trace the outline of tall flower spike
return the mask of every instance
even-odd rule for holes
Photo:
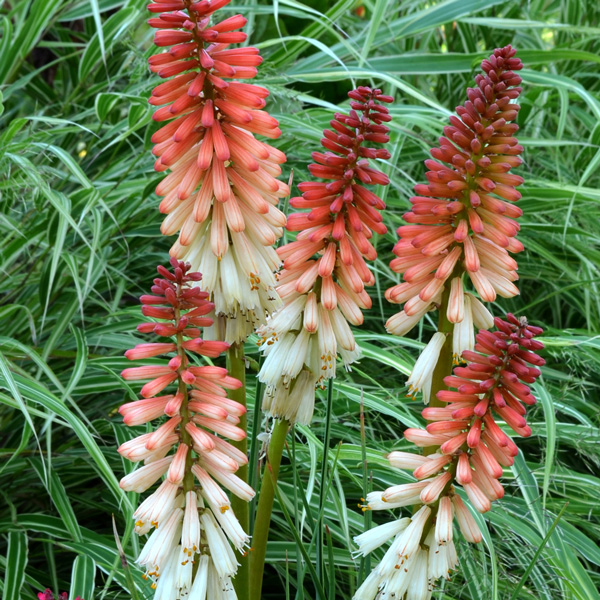
[[[391,120],[388,109],[379,104],[392,102],[392,97],[383,95],[379,89],[359,87],[349,93],[351,110],[348,115],[336,114],[322,140],[326,152],[313,152],[315,162],[308,167],[311,174],[328,182],[303,182],[298,187],[304,194],[289,201],[292,207],[311,211],[291,214],[286,229],[298,232],[296,240],[279,248],[277,252],[284,263],[278,277],[278,293],[285,304],[259,331],[266,359],[258,377],[266,384],[263,408],[274,416],[305,424],[311,421],[314,405],[315,386],[335,376],[338,352],[347,366],[358,358],[359,350],[349,325],[361,325],[363,318],[361,310],[371,306],[371,300],[364,288],[375,281],[365,260],[375,260],[377,253],[370,241],[374,232],[381,234],[387,232],[380,213],[386,205],[367,185],[387,185],[389,181],[386,175],[370,166],[369,159],[387,159],[391,155],[386,149],[369,147],[367,142],[382,144],[389,141],[387,122]]]
[[[171,251],[171,255],[190,263],[193,269],[203,272],[202,289],[209,292],[216,314],[214,338],[239,343],[255,330],[281,304],[275,292],[274,273],[280,262],[272,246],[282,234],[287,218],[276,208],[279,199],[289,194],[288,186],[276,179],[286,158],[282,152],[256,139],[255,134],[276,139],[281,133],[276,120],[263,110],[268,92],[264,87],[229,80],[253,78],[262,60],[256,47],[228,48],[246,40],[246,34],[237,30],[247,24],[244,16],[236,15],[216,23],[210,23],[215,12],[231,0],[167,0],[149,4],[149,10],[160,15],[148,21],[151,26],[158,29],[154,39],[156,46],[168,49],[149,58],[151,70],[167,81],[154,89],[149,102],[159,107],[153,117],[156,122],[167,122],[153,136],[156,172],[171,171],[156,188],[156,193],[163,198],[159,210],[167,215],[160,230],[166,235],[180,234]]]
[[[515,237],[520,227],[515,221],[523,212],[513,204],[522,196],[515,188],[524,182],[522,178],[508,172],[522,163],[519,155],[523,149],[514,136],[519,127],[514,122],[521,107],[513,101],[519,96],[521,79],[514,71],[521,70],[522,64],[514,49],[507,46],[497,50],[481,64],[484,73],[474,78],[478,87],[467,89],[468,101],[456,108],[457,116],[452,116],[438,147],[431,150],[432,160],[426,160],[428,184],[415,185],[416,196],[410,199],[412,210],[403,216],[407,224],[397,229],[400,238],[394,249],[395,258],[389,264],[395,272],[403,274],[404,282],[387,290],[386,297],[391,303],[404,304],[403,310],[390,318],[386,325],[388,332],[402,336],[418,323],[425,313],[439,304],[445,289],[449,296],[446,316],[451,323],[458,324],[453,342],[453,353],[456,361],[464,350],[473,350],[473,324],[480,328],[491,328],[491,316],[480,300],[463,290],[465,275],[483,301],[492,302],[497,296],[511,297],[520,293],[514,283],[517,279],[517,262],[508,254],[522,252],[523,246]]]
[[[355,594],[354,600],[392,599],[425,600],[431,597],[434,583],[441,577],[447,578],[459,562],[453,542],[452,520],[455,516],[461,533],[468,542],[478,543],[482,536],[477,524],[455,488],[459,484],[475,509],[480,512],[489,511],[492,501],[503,497],[504,491],[498,480],[503,474],[502,466],[511,466],[518,451],[511,438],[500,429],[495,419],[499,416],[517,435],[528,436],[531,432],[524,419],[525,406],[536,402],[528,387],[540,374],[539,368],[546,362],[535,353],[543,348],[542,342],[532,339],[543,331],[528,324],[525,318],[518,319],[508,313],[506,321],[495,318],[497,332],[479,331],[474,351],[465,351],[462,357],[468,366],[454,368],[454,375],[446,378],[446,384],[452,389],[438,392],[438,398],[446,404],[442,408],[426,407],[422,416],[430,422],[426,430],[407,429],[404,434],[406,439],[418,446],[437,447],[436,452],[425,456],[403,452],[393,452],[387,457],[392,467],[412,470],[417,482],[393,486],[382,492],[373,492],[368,495],[364,510],[390,509],[417,504],[424,504],[412,517],[377,527],[355,538],[360,554],[365,555],[389,540],[394,539],[383,559]]]
[[[162,278],[155,279],[150,294],[141,297],[143,315],[160,321],[141,323],[137,329],[142,333],[154,333],[168,341],[140,344],[124,353],[129,360],[139,360],[164,355],[170,355],[169,361],[125,369],[121,375],[128,381],[147,381],[141,390],[142,399],[124,404],[120,409],[126,425],[137,426],[166,415],[166,420],[153,432],[143,434],[121,445],[118,452],[133,462],[143,461],[143,465],[122,479],[120,485],[124,490],[142,493],[161,480],[157,489],[143,501],[134,514],[136,534],[142,535],[154,530],[136,561],[146,569],[145,577],[152,579],[157,598],[182,599],[212,587],[216,589],[214,598],[226,598],[221,590],[229,589],[238,564],[232,545],[239,552],[245,552],[249,539],[234,515],[224,489],[249,502],[255,492],[234,474],[240,466],[247,463],[248,458],[225,439],[240,441],[247,434],[236,425],[246,408],[227,397],[227,390],[240,388],[241,382],[229,376],[226,369],[214,366],[196,366],[188,354],[217,358],[228,346],[226,342],[202,340],[200,328],[212,325],[212,320],[206,316],[215,306],[207,300],[208,294],[193,286],[202,279],[200,273],[190,271],[190,265],[171,258],[172,272],[161,265],[157,269]]]

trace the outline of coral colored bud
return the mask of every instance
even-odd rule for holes
[[[176,371],[177,370],[181,367],[182,363],[182,359],[180,355],[177,356],[172,358],[169,362],[169,367],[172,371]]]

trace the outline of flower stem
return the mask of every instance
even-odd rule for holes
[[[230,398],[246,407],[245,359],[243,344],[237,343],[231,345],[227,352],[227,367],[229,375],[241,381],[242,385],[239,389],[230,391]],[[249,563],[248,554],[239,558],[240,564],[238,571],[233,581],[237,596],[239,600],[248,600],[249,574]],[[245,532],[249,532],[249,507],[248,502],[233,495],[231,499],[231,507]],[[235,474],[245,482],[248,482],[248,465],[242,465]],[[247,456],[247,437],[238,442],[231,443]],[[239,427],[247,433],[247,422],[246,413],[240,417]]]
[[[253,548],[250,554],[250,577],[249,600],[261,600],[261,593],[268,537],[276,485],[285,441],[290,425],[289,421],[284,419],[275,421],[268,448],[267,461],[262,480],[255,523],[252,544]]]
[[[323,558],[324,538],[323,534],[324,526],[324,509],[326,497],[328,462],[328,454],[331,432],[331,426],[333,395],[333,379],[328,379],[327,406],[322,462],[321,479],[321,486],[319,500],[319,518],[317,524],[316,547],[316,568],[317,576],[322,583],[324,588],[327,586],[325,580],[326,576],[324,568]],[[322,598],[317,594],[317,600],[327,600]]]
[[[193,444],[190,434],[186,431],[186,426],[190,419],[188,404],[189,399],[187,385],[179,375],[178,391],[183,398],[180,410],[181,418],[180,428],[181,442],[189,446],[190,450],[187,454],[186,460],[185,473],[183,481],[183,487],[184,493],[194,490],[195,486],[194,476],[191,469],[194,462],[191,450]],[[187,361],[186,353],[183,344],[183,333],[179,332],[176,336],[177,352],[182,362],[182,366],[179,371],[185,368]],[[177,324],[181,316],[180,306],[174,307],[174,323]],[[177,292],[177,297],[179,301],[182,297],[182,287],[178,285]]]
[[[263,385],[257,377],[255,394],[252,417],[252,422],[249,464],[248,483],[253,489],[257,488],[260,466],[259,453],[261,449],[261,445],[258,438],[261,428],[262,417],[261,406],[263,389]],[[256,504],[258,499],[255,495],[250,504],[250,527],[249,531],[253,531],[256,512]],[[264,358],[262,355],[260,358],[258,371],[260,372]]]
[[[454,328],[454,324],[449,321],[447,317],[447,311],[451,287],[447,286],[443,293],[439,309],[438,332],[446,334],[446,338],[439,355],[438,361],[433,372],[429,406],[434,407],[442,407],[446,404],[437,399],[437,391],[448,389],[444,382],[444,378],[452,374],[453,367],[452,344],[452,336]],[[426,455],[434,453],[438,450],[438,446],[425,447],[423,453]]]

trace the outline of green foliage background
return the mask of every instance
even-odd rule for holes
[[[437,599],[599,599],[600,574],[600,447],[598,383],[600,372],[600,190],[600,6],[593,0],[447,0],[443,2],[366,0],[362,19],[356,13],[356,0],[328,0],[257,2],[250,0],[230,6],[249,17],[250,42],[260,47],[265,58],[258,80],[272,91],[267,109],[281,121],[282,136],[275,144],[289,155],[284,175],[307,179],[307,164],[333,111],[345,105],[347,90],[357,83],[375,83],[394,95],[391,158],[384,166],[393,183],[381,191],[388,205],[384,218],[390,233],[379,238],[374,306],[357,334],[365,356],[353,371],[336,379],[331,415],[320,400],[312,428],[296,428],[283,463],[280,489],[285,511],[275,510],[264,598],[314,598],[312,574],[298,556],[316,557],[314,537],[319,501],[325,500],[326,547],[318,555],[325,565],[321,582],[330,598],[350,598],[371,563],[351,558],[352,537],[370,525],[356,505],[367,490],[403,481],[385,465],[384,453],[403,447],[402,429],[420,423],[419,405],[405,401],[405,379],[433,324],[400,339],[386,335],[382,325],[393,310],[381,295],[397,279],[388,266],[397,228],[414,184],[423,180],[423,162],[455,105],[462,102],[480,60],[496,46],[515,44],[526,67],[519,122],[525,154],[521,228],[526,251],[519,256],[521,297],[494,305],[497,316],[510,309],[545,327],[547,365],[536,391],[540,403],[529,413],[534,436],[518,442],[524,453],[505,474],[506,496],[484,519],[488,533],[479,548],[460,543],[461,571],[433,596]],[[150,589],[133,563],[140,542],[131,533],[131,512],[138,499],[119,490],[118,479],[132,467],[120,459],[115,446],[134,434],[122,425],[116,408],[135,393],[117,375],[127,362],[122,353],[136,342],[137,297],[150,283],[156,263],[165,262],[170,241],[160,235],[150,137],[155,127],[146,100],[157,79],[146,69],[152,37],[143,0],[16,0],[0,4],[0,196],[0,497],[0,591],[3,600],[31,599],[46,586],[90,599],[150,598]],[[331,427],[329,482],[320,482],[325,424]],[[123,571],[113,535],[112,515],[132,568]],[[569,504],[543,548],[542,542],[565,503]],[[254,370],[258,356],[254,339],[246,347]],[[250,376],[249,403],[254,406],[254,379]],[[364,436],[358,417],[364,404]],[[286,515],[299,533],[292,536]],[[532,564],[522,587],[516,585]]]

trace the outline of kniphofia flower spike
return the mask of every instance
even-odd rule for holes
[[[514,283],[517,279],[517,262],[508,254],[522,252],[523,246],[516,238],[519,228],[516,220],[523,212],[513,204],[522,196],[516,189],[524,180],[509,171],[522,163],[519,155],[523,149],[514,136],[519,127],[514,122],[520,107],[515,102],[521,91],[521,79],[515,72],[523,67],[513,47],[496,49],[481,65],[483,72],[475,78],[477,86],[467,90],[468,101],[456,108],[457,115],[451,116],[439,146],[431,150],[433,159],[426,160],[428,183],[415,186],[416,196],[411,198],[412,210],[403,216],[407,224],[397,229],[400,238],[394,249],[395,256],[390,265],[395,272],[403,274],[404,282],[387,290],[386,297],[391,303],[404,304],[403,310],[390,318],[385,326],[391,334],[404,335],[417,324],[426,312],[440,305],[445,292],[446,319],[454,324],[453,355],[457,361],[464,350],[473,350],[474,327],[489,329],[492,325],[492,317],[480,300],[491,303],[497,296],[512,297],[520,293]],[[470,281],[479,298],[464,289],[465,279]],[[413,385],[412,393],[423,388]]]
[[[140,344],[124,353],[129,360],[144,360],[165,355],[170,358],[161,363],[153,361],[146,365],[125,369],[121,375],[128,381],[147,381],[141,389],[142,399],[124,404],[120,409],[126,425],[135,426],[166,417],[154,431],[143,434],[121,445],[119,453],[133,462],[143,461],[143,465],[122,479],[120,485],[126,491],[144,492],[160,480],[159,487],[135,510],[135,532],[142,535],[153,531],[136,561],[146,568],[146,576],[153,581],[157,600],[177,600],[190,597],[224,599],[235,598],[230,579],[235,574],[238,564],[233,547],[239,552],[245,552],[249,539],[233,513],[225,490],[249,502],[255,492],[235,474],[239,466],[247,463],[247,457],[226,440],[242,440],[246,434],[237,425],[246,408],[227,397],[227,390],[237,389],[242,383],[228,375],[226,369],[214,366],[199,366],[190,356],[218,357],[228,346],[226,342],[202,340],[201,329],[213,323],[207,316],[215,306],[207,301],[208,293],[194,285],[202,279],[200,273],[190,271],[190,265],[171,259],[172,271],[160,266],[150,294],[141,297],[143,315],[159,321],[142,323],[137,329],[142,333],[153,333],[164,339],[158,342]]]
[[[481,532],[455,486],[460,484],[473,508],[482,513],[490,510],[492,502],[503,497],[505,491],[499,481],[505,467],[511,466],[518,451],[517,446],[495,421],[500,417],[517,435],[528,436],[532,433],[525,421],[526,406],[536,402],[529,387],[540,374],[539,367],[545,362],[536,352],[543,348],[543,344],[533,338],[543,331],[508,313],[506,320],[494,319],[497,331],[478,331],[474,351],[464,351],[462,358],[468,366],[454,368],[454,374],[446,378],[446,385],[451,389],[438,392],[437,396],[446,406],[425,408],[421,414],[429,423],[425,429],[406,429],[404,437],[417,446],[435,448],[435,452],[426,456],[407,452],[394,451],[387,457],[392,467],[412,470],[417,482],[393,486],[382,492],[372,492],[367,496],[365,510],[391,509],[422,504],[421,508],[410,517],[379,526],[355,538],[360,554],[365,555],[388,541],[393,540],[383,559],[354,596],[354,600],[390,600],[404,597],[408,600],[429,600],[435,583],[441,577],[448,578],[458,562],[453,536],[453,517],[466,541],[477,543],[482,539]]]
[[[166,235],[179,234],[170,255],[190,263],[193,269],[203,273],[202,289],[209,292],[217,316],[212,337],[234,342],[243,340],[281,304],[275,292],[274,272],[281,262],[272,246],[282,234],[287,218],[277,207],[279,199],[288,195],[288,186],[276,179],[286,158],[282,152],[255,138],[255,134],[276,139],[281,133],[276,120],[263,110],[269,92],[263,87],[233,80],[253,79],[261,62],[258,48],[229,46],[246,41],[246,34],[239,30],[247,21],[239,14],[214,23],[214,13],[231,0],[161,0],[149,5],[149,11],[159,14],[148,23],[157,30],[154,43],[165,50],[149,58],[150,69],[167,80],[153,90],[150,103],[160,107],[154,114],[154,120],[164,124],[152,137],[157,172],[171,171],[156,188],[156,193],[163,198],[159,210],[167,215],[160,230]]]
[[[391,119],[387,108],[381,104],[394,100],[377,89],[359,87],[349,93],[351,110],[348,115],[336,114],[322,140],[326,152],[313,152],[315,162],[308,167],[312,175],[327,182],[302,182],[298,187],[303,194],[290,200],[291,207],[311,210],[292,214],[288,219],[287,230],[298,232],[296,240],[276,250],[284,263],[278,277],[277,291],[285,304],[259,331],[266,359],[258,377],[266,384],[263,408],[274,416],[305,424],[309,423],[313,413],[315,387],[334,377],[338,352],[347,366],[358,358],[359,350],[349,325],[360,325],[364,319],[361,310],[371,306],[371,300],[364,287],[375,283],[366,261],[376,259],[377,253],[370,240],[374,233],[386,233],[380,212],[386,205],[368,186],[389,184],[388,176],[370,165],[371,159],[386,159],[391,156],[386,149],[371,146],[389,141],[387,122]]]

